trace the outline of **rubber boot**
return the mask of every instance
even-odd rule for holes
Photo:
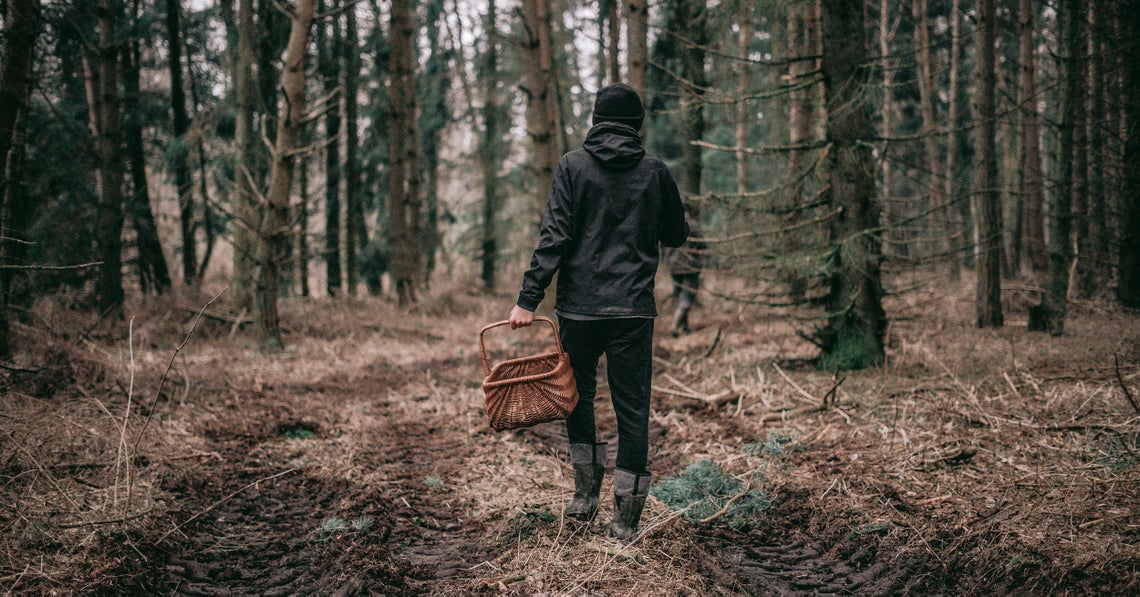
[[[593,519],[598,509],[598,501],[603,478],[607,443],[591,444],[585,443],[577,444],[570,444],[570,455],[575,481],[575,491],[572,498],[565,508],[565,516],[571,518],[583,521],[589,521]]]
[[[637,474],[621,469],[616,469],[614,475],[614,488],[615,508],[613,520],[609,526],[610,534],[620,540],[626,540],[632,538],[636,533],[648,493],[652,477],[651,473]]]

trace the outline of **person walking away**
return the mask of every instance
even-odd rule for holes
[[[617,84],[601,88],[596,95],[591,127],[581,148],[561,157],[553,179],[536,246],[519,295],[509,317],[512,329],[532,325],[534,314],[554,276],[558,272],[555,307],[560,326],[560,337],[575,373],[579,401],[566,422],[576,489],[564,512],[566,517],[590,522],[596,515],[606,459],[606,443],[597,443],[594,406],[599,358],[605,354],[612,401],[618,424],[618,445],[613,485],[615,511],[608,530],[616,539],[630,539],[636,532],[652,478],[647,468],[653,326],[656,313],[654,281],[659,261],[659,245],[679,247],[689,234],[678,189],[666,165],[643,148],[639,134],[645,114],[640,96],[629,85]]]
[[[673,282],[672,296],[675,302],[675,307],[670,332],[673,337],[689,333],[689,313],[696,301],[697,293],[700,287],[700,276],[705,263],[705,252],[707,247],[702,238],[702,232],[695,209],[691,203],[685,202],[686,217],[690,230],[690,236],[680,248],[664,248],[663,257]]]

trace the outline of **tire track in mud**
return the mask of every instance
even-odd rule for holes
[[[381,372],[379,367],[350,383],[331,381],[299,388],[277,387],[254,400],[231,398],[215,396],[214,411],[227,410],[243,413],[239,420],[232,412],[199,430],[211,443],[219,462],[186,467],[165,483],[165,490],[177,496],[183,511],[175,516],[182,526],[146,554],[146,562],[133,563],[135,584],[123,588],[130,592],[199,595],[385,594],[394,595],[424,594],[486,559],[477,540],[485,531],[464,526],[459,498],[445,489],[429,491],[423,480],[436,473],[445,477],[462,465],[462,455],[430,420],[416,418],[384,398],[375,399],[376,423],[359,430],[363,449],[352,457],[353,468],[377,472],[382,481],[372,484],[316,477],[299,470],[280,475],[289,469],[290,448],[285,445],[288,433],[300,432],[322,437],[322,410],[335,409],[369,394],[399,396],[414,374],[429,365],[422,363]]]

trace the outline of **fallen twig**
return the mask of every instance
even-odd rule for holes
[[[1135,410],[1140,414],[1140,407],[1132,396],[1121,375],[1118,357],[1114,352],[1115,374],[1124,394],[1126,398]]]
[[[751,484],[746,482],[744,489],[735,495],[726,502],[722,508],[715,513],[699,521],[702,524],[710,523],[726,513],[734,502],[747,494],[751,489]]]
[[[815,406],[816,398],[805,390],[795,382],[773,361],[772,366],[788,384],[792,386],[798,393],[806,398]]]
[[[159,544],[172,534],[199,517],[207,513],[241,493],[250,488],[262,482],[268,481],[297,471],[296,467],[276,474],[258,479],[233,492],[207,507],[176,526],[155,541],[154,546]]]

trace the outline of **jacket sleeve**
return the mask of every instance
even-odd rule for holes
[[[663,170],[661,175],[662,219],[660,224],[659,237],[661,244],[667,247],[680,247],[688,237],[690,232],[679,192],[675,182],[667,170]]]
[[[566,247],[571,239],[573,227],[572,191],[564,162],[560,162],[554,177],[541,225],[537,247],[533,253],[529,269],[525,274],[517,305],[530,311],[534,311],[544,298],[546,290],[562,263]]]

